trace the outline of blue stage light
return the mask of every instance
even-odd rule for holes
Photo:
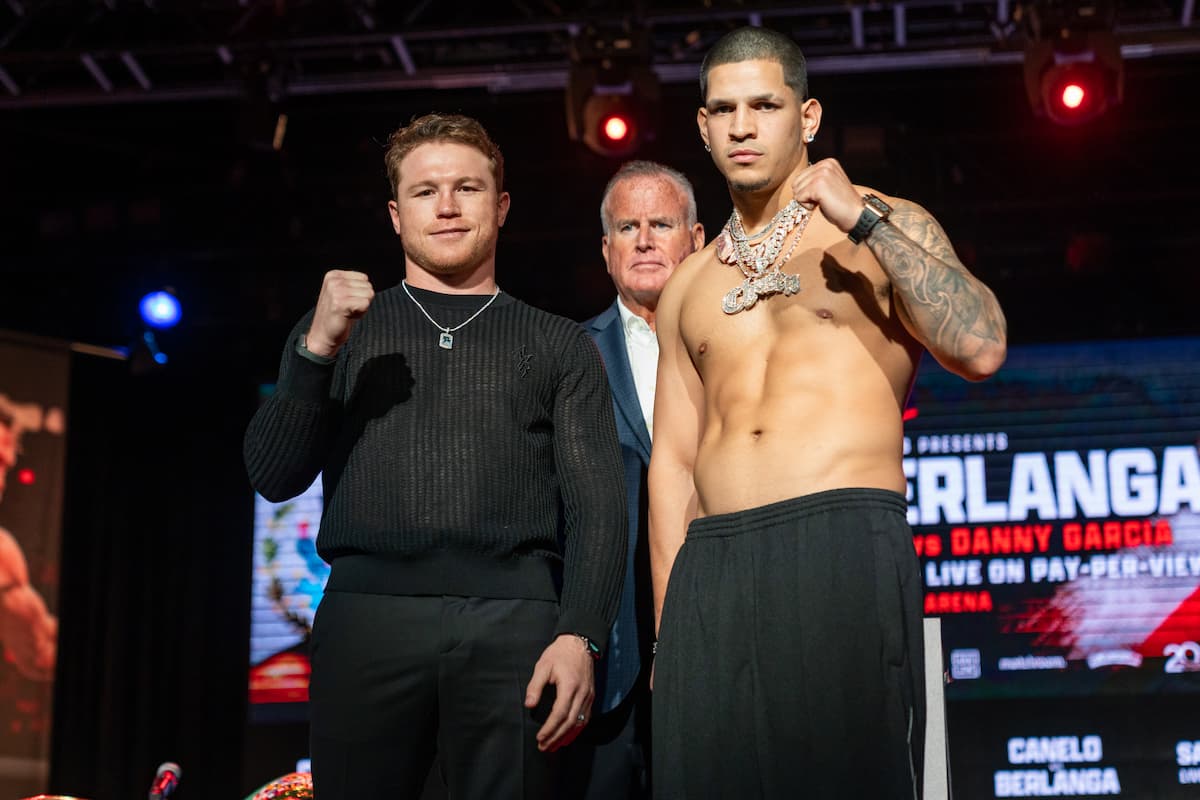
[[[160,329],[165,329],[173,327],[179,322],[181,315],[181,307],[177,298],[168,291],[157,291],[145,295],[140,302],[140,312],[144,322],[149,326]]]
[[[148,330],[143,333],[143,341],[148,352],[156,364],[165,365],[169,360],[167,354],[160,349],[157,339],[153,331]]]

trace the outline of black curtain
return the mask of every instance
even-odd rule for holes
[[[241,462],[241,436],[255,403],[254,387],[239,375],[237,356],[212,341],[159,371],[134,374],[130,363],[77,355],[73,362],[60,604],[60,639],[51,763],[51,791],[99,800],[144,797],[158,764],[171,759],[183,767],[177,798],[241,798],[241,757],[246,714],[252,497]]]

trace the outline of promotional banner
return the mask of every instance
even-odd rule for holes
[[[971,385],[926,363],[911,399],[906,428],[904,463],[915,546],[922,560],[926,614],[942,617],[949,683],[947,698],[1192,692],[1200,685],[1200,339],[1184,339],[1015,348],[1003,370],[991,381]]]
[[[322,483],[319,475],[312,485],[299,496],[283,503],[271,503],[260,495],[255,496],[254,538],[251,610],[249,693],[251,719],[257,721],[307,720],[308,681],[310,670],[308,645],[314,617],[330,570],[317,554],[315,544],[323,507]],[[263,387],[263,395],[267,396],[274,387]]]
[[[289,707],[308,702],[309,657],[308,646],[314,618],[330,569],[316,553],[315,542],[323,505],[320,477],[301,495],[287,502],[272,504],[257,494],[252,586],[250,697],[252,713],[256,719],[307,719],[304,707]]]
[[[44,791],[47,776],[58,624],[56,614],[58,595],[69,367],[69,351],[65,345],[0,332],[0,645],[4,650],[0,665],[0,797],[22,797]]]
[[[1190,706],[1170,697],[1136,699],[1107,696],[1081,699],[1011,701],[984,709],[973,704],[970,724],[959,725],[951,741],[955,800],[1050,797],[1122,797],[1137,800],[1181,800],[1200,796],[1200,726]]]

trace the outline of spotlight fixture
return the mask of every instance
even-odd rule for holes
[[[1120,103],[1123,96],[1123,64],[1119,46],[1113,34],[1115,4],[1109,0],[1042,0],[1029,6],[1030,42],[1025,52],[1024,68],[1027,93],[1034,112],[1061,125],[1077,125],[1098,118],[1110,107]]]
[[[592,151],[604,156],[623,157],[635,152],[641,144],[655,137],[655,119],[660,94],[657,76],[650,65],[649,38],[644,30],[604,30],[589,28],[581,33],[571,43],[571,65],[566,94],[566,107],[569,137],[574,141],[581,141]]]
[[[140,300],[139,309],[143,322],[148,326],[160,330],[174,327],[179,321],[181,317],[181,306],[179,300],[171,290],[159,290],[147,294]]]

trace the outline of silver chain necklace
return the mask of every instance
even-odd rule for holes
[[[731,315],[753,307],[760,298],[779,293],[789,296],[800,292],[799,276],[781,272],[782,266],[787,263],[796,247],[811,216],[809,210],[794,199],[784,207],[780,209],[762,230],[754,234],[746,234],[739,212],[734,208],[716,243],[716,254],[720,262],[737,267],[744,277],[742,283],[729,291],[722,299],[722,310]],[[794,231],[791,243],[780,261],[783,244]]]
[[[793,200],[780,209],[762,230],[752,235],[746,234],[739,212],[734,208],[725,227],[732,241],[736,255],[736,264],[746,277],[756,277],[773,265],[782,249],[783,243],[794,228],[801,222],[807,222],[808,212],[798,201]]]
[[[441,331],[438,340],[438,346],[443,349],[449,350],[453,348],[454,337],[452,333],[466,326],[486,310],[496,299],[502,290],[497,286],[495,292],[488,301],[465,321],[453,327],[443,326],[436,321],[410,291],[406,280],[402,280],[402,287],[409,298],[429,321]]]

